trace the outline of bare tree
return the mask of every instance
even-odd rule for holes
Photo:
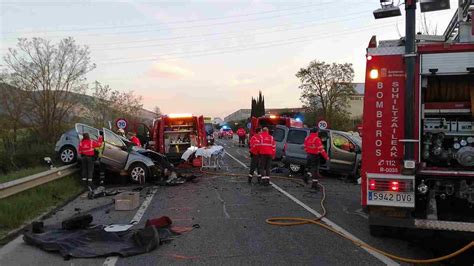
[[[343,64],[326,64],[325,62],[314,60],[305,68],[301,68],[296,75],[301,81],[300,89],[302,89],[301,100],[306,108],[313,112],[319,112],[331,125],[336,126],[339,120],[343,119],[349,115],[347,111],[349,97],[355,93],[354,85],[352,83],[354,76],[354,72],[351,64],[347,63]]]
[[[438,31],[438,25],[436,24],[434,24],[427,19],[426,14],[422,13],[420,19],[419,31],[423,34],[428,35],[437,35]]]
[[[10,48],[4,58],[8,74],[2,81],[18,89],[22,104],[29,110],[24,113],[28,122],[44,141],[50,142],[54,141],[64,128],[71,117],[71,112],[77,101],[76,93],[84,92],[85,74],[94,69],[95,65],[91,63],[89,50],[87,46],[78,46],[70,36],[53,45],[50,41],[41,38],[25,39],[19,39],[17,48]]]
[[[121,117],[133,120],[138,120],[140,112],[142,108],[142,97],[134,94],[133,91],[125,92],[121,92],[117,90],[113,90],[109,85],[102,85],[100,82],[96,81],[92,90],[92,99],[85,104],[85,105],[88,110],[86,113],[86,118],[96,127],[100,127],[105,126],[107,122]]]
[[[7,150],[13,152],[15,148],[17,140],[17,131],[25,126],[26,109],[22,102],[21,96],[18,89],[10,86],[4,83],[0,83],[0,137],[3,141],[3,144],[10,147],[3,147]]]
[[[92,93],[92,97],[85,105],[87,109],[85,114],[88,121],[95,127],[101,127],[106,126],[107,122],[113,120],[112,113],[112,108],[111,104],[110,99],[112,93],[112,89],[107,85],[103,85],[99,82],[95,80]]]

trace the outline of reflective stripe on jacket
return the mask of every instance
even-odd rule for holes
[[[79,145],[79,154],[81,154],[87,156],[94,156],[94,149],[100,146],[101,143],[98,142],[90,139],[88,140],[82,139]]]
[[[267,132],[264,132],[260,134],[261,142],[256,145],[258,152],[258,154],[265,155],[270,155],[274,156],[276,153],[276,145],[274,140],[272,136]]]
[[[98,158],[102,158],[103,157],[103,153],[105,148],[105,142],[103,140],[103,136],[99,136],[98,142],[99,144],[99,146],[94,149],[97,151],[97,156]]]
[[[261,138],[260,134],[255,134],[251,139],[249,145],[250,143],[250,153],[254,155],[258,155],[258,144],[262,143],[261,142]]]
[[[305,139],[304,144],[304,148],[307,154],[321,154],[327,161],[329,158],[322,144],[321,140],[318,135],[318,133],[310,133],[310,135]]]

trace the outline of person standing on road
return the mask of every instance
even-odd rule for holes
[[[99,147],[102,144],[98,142],[91,139],[88,133],[84,133],[81,141],[79,145],[79,153],[81,156],[81,172],[82,180],[90,186],[93,180],[94,164],[93,159],[95,155],[94,149]]]
[[[250,165],[250,169],[248,177],[248,182],[251,183],[255,171],[258,171],[257,178],[258,176],[258,180],[260,183],[260,177],[259,159],[258,148],[258,144],[261,143],[261,138],[260,134],[261,130],[260,128],[256,128],[255,133],[250,140],[249,146],[250,158],[251,160]]]
[[[239,140],[239,147],[245,147],[245,143],[246,133],[245,129],[241,127],[241,128],[238,129],[236,133],[237,133]]]
[[[269,185],[270,180],[271,166],[272,160],[276,154],[276,146],[275,142],[273,138],[269,133],[269,129],[265,126],[262,131],[264,131],[260,135],[260,143],[256,144],[260,160],[259,161],[260,173],[262,176],[262,182]]]
[[[329,157],[323,146],[318,134],[319,130],[318,128],[312,128],[310,131],[310,135],[305,139],[304,144],[304,148],[307,154],[307,165],[308,173],[303,177],[306,184],[308,183],[308,176],[312,178],[312,187],[317,189],[318,178],[320,178],[319,169],[321,157],[323,157],[326,161],[329,160]]]
[[[97,158],[99,169],[99,185],[103,186],[105,179],[105,166],[103,162],[102,161],[103,154],[105,147],[104,136],[104,132],[102,131],[99,132],[100,135],[98,141],[98,142],[100,145],[100,146],[95,148],[95,154]]]

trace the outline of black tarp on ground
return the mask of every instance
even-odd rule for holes
[[[88,258],[115,255],[119,255],[125,257],[149,252],[153,250],[160,244],[160,240],[168,239],[173,234],[167,229],[157,229],[153,227],[148,227],[141,229],[117,233],[104,231],[103,226],[98,226],[93,228],[76,230],[68,230],[58,229],[50,230],[44,233],[36,234],[29,232],[25,233],[23,238],[26,243],[40,248],[47,251],[57,251],[65,258],[73,257],[84,258]]]

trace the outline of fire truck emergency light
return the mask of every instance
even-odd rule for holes
[[[380,0],[380,2],[381,8],[378,9],[373,12],[375,19],[387,18],[390,17],[401,16],[401,12],[399,7],[394,5],[393,0]]]
[[[421,12],[428,12],[441,10],[450,9],[450,1],[448,0],[421,0],[420,3]]]
[[[399,7],[391,6],[393,7],[380,8],[378,9],[373,12],[374,16],[375,19],[379,19],[392,17],[401,16],[401,12]]]
[[[192,114],[169,114],[168,117],[173,118],[181,118],[192,117]]]
[[[379,73],[377,69],[372,69],[371,71],[370,69],[369,77],[372,79],[377,79],[379,77]]]

